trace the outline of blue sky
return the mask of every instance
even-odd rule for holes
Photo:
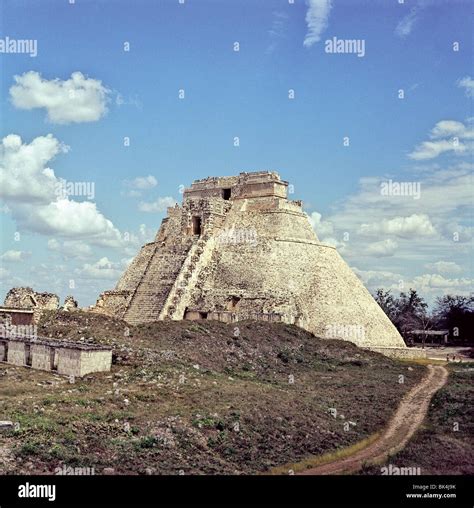
[[[0,160],[0,197],[2,201],[0,252],[1,294],[16,285],[28,285],[40,290],[74,295],[82,306],[92,304],[100,292],[113,287],[120,274],[143,242],[151,240],[165,214],[166,205],[180,199],[179,189],[198,178],[264,169],[276,170],[294,185],[293,199],[302,199],[320,239],[335,245],[369,288],[416,288],[430,300],[445,293],[469,294],[471,286],[472,196],[471,189],[473,129],[472,11],[469,1],[413,0],[398,1],[318,0],[196,0],[128,1],[4,0],[1,9],[0,38],[37,40],[37,54],[1,53],[0,138],[4,139]],[[70,182],[94,182],[94,199],[72,194],[60,207],[50,188],[60,177]],[[420,185],[420,196],[381,196],[380,184],[389,180]],[[364,42],[364,55],[325,52],[327,39]],[[45,167],[54,171],[54,176],[43,174]]]

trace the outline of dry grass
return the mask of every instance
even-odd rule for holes
[[[342,341],[319,339],[296,327],[279,324],[239,322],[239,335],[235,336],[235,327],[221,323],[161,322],[126,330],[126,323],[82,312],[54,313],[46,317],[40,327],[40,334],[63,339],[73,338],[112,345],[114,362],[111,372],[91,375],[70,384],[66,379],[51,373],[0,364],[0,413],[3,419],[19,422],[20,430],[3,436],[13,459],[0,465],[0,472],[27,473],[50,473],[60,465],[94,467],[98,475],[104,467],[113,467],[118,474],[144,474],[148,472],[164,474],[215,474],[256,473],[269,471],[282,464],[314,464],[308,457],[342,453],[345,448],[359,446],[383,428],[403,396],[423,375],[423,367],[401,363]],[[343,430],[346,419],[357,423],[348,431]],[[337,419],[328,412],[330,408],[337,408]],[[398,383],[402,373],[405,383]]]
[[[386,463],[403,467],[421,467],[421,474],[437,475],[474,474],[474,413],[472,407],[472,401],[474,397],[474,368],[472,364],[462,364],[449,364],[447,367],[450,372],[447,383],[433,398],[427,416],[422,425],[404,449],[390,458]],[[367,467],[361,474],[380,474],[380,467]]]
[[[350,446],[328,453],[318,456],[309,457],[301,461],[280,466],[273,468],[266,474],[277,475],[287,474],[291,471],[296,473],[341,459],[348,457],[365,448],[373,443],[380,437],[381,433],[378,432]]]

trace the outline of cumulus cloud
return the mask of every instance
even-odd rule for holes
[[[121,263],[115,263],[111,261],[106,257],[103,257],[96,262],[92,264],[86,263],[82,267],[75,270],[77,275],[83,278],[100,279],[104,279],[108,280],[115,279],[119,278],[122,274],[123,268]]]
[[[307,8],[308,6],[305,19],[307,26],[307,32],[303,43],[305,47],[310,47],[321,39],[321,35],[327,27],[330,11],[332,7],[332,0],[306,0]]]
[[[333,212],[325,215],[323,221],[317,212],[313,217],[313,224],[317,231],[319,222],[331,223],[333,232],[332,237],[341,238],[348,232],[348,239],[344,245],[343,256],[358,268],[358,274],[371,291],[381,287],[394,290],[396,294],[401,290],[411,287],[417,289],[429,300],[447,293],[461,294],[467,290],[464,284],[469,275],[471,249],[469,243],[474,234],[472,223],[472,164],[458,161],[453,164],[442,165],[430,163],[410,169],[410,178],[417,177],[421,190],[419,199],[406,198],[382,194],[380,183],[386,181],[387,176],[360,178],[358,190],[334,205]],[[458,129],[455,124],[439,125],[439,132]],[[383,270],[377,270],[376,258],[383,262]],[[420,273],[425,275],[428,269],[430,277],[416,278]],[[430,275],[443,275],[447,282]],[[446,277],[454,273],[454,278]]]
[[[435,235],[436,232],[427,214],[414,214],[407,217],[396,217],[392,219],[384,219],[378,222],[367,224],[362,224],[359,229],[360,234],[369,236],[382,234],[395,236],[401,238],[427,237]]]
[[[469,76],[465,76],[465,77],[457,81],[457,86],[461,88],[464,88],[465,94],[468,97],[474,97],[474,79]]]
[[[140,202],[138,206],[139,211],[151,213],[158,212],[162,212],[166,211],[168,207],[174,207],[177,201],[173,198],[168,196],[166,197],[160,197],[153,202]]]
[[[460,278],[450,279],[438,274],[424,274],[419,276],[414,277],[410,283],[414,287],[419,288],[421,292],[428,293],[433,293],[441,291],[444,294],[454,293],[459,294],[469,294],[471,288],[474,281],[468,278]]]
[[[453,236],[456,232],[460,238],[455,241],[467,241],[470,237],[470,207],[472,207],[472,176],[473,164],[460,163],[421,174],[420,179],[420,199],[404,198],[397,196],[385,195],[381,194],[381,182],[385,181],[386,177],[360,178],[359,189],[336,206],[333,213],[327,216],[326,222],[330,222],[334,229],[336,237],[346,230],[351,233],[350,245],[354,245],[358,237],[364,238],[363,231],[396,235],[403,239],[413,232],[411,240],[426,243],[424,233],[437,233],[430,237],[430,245],[438,238],[445,238],[452,247]],[[366,222],[371,216],[379,219],[373,223]],[[414,231],[421,231],[422,235],[415,235]]]
[[[453,262],[441,261],[437,261],[439,262],[429,263],[424,266],[428,269],[436,271],[439,273],[460,273],[462,270],[460,266],[457,263]]]
[[[124,180],[124,185],[130,188],[140,190],[146,190],[155,187],[158,183],[156,178],[151,175],[146,176],[142,176],[138,177],[132,180]]]
[[[10,95],[13,105],[20,109],[29,110],[37,108],[44,108],[47,112],[47,117],[50,122],[60,124],[91,122],[99,120],[107,113],[107,105],[111,91],[103,85],[101,81],[84,76],[81,72],[74,72],[68,80],[55,79],[49,80],[43,79],[39,73],[34,71],[30,71],[20,75],[16,75],[14,79],[16,84],[12,85],[10,89]]]
[[[10,209],[12,217],[21,228],[29,231],[69,238],[87,240],[98,245],[109,246],[120,246],[122,237],[110,220],[106,219],[92,201],[80,202],[57,196],[61,181],[47,165],[57,154],[67,152],[67,148],[51,135],[37,137],[30,143],[24,143],[19,136],[11,134],[4,138],[0,144],[0,197]]]
[[[393,256],[398,246],[397,242],[391,239],[386,239],[384,240],[368,244],[366,250],[369,255],[376,257],[384,257]]]
[[[328,237],[334,235],[334,228],[332,222],[322,220],[322,215],[317,212],[312,212],[309,216],[309,220],[313,228],[316,232],[318,236],[321,240]]]
[[[406,277],[398,273],[381,270],[361,270],[355,267],[352,267],[354,271],[361,280],[371,292],[375,292],[379,288],[383,288],[386,290],[392,290],[393,294],[398,296],[399,292],[405,291],[409,288],[414,288],[430,302],[434,297],[449,294],[468,295],[473,282],[470,278],[454,278],[450,279],[438,274],[424,274],[413,277]]]
[[[48,203],[54,198],[56,185],[58,181],[52,169],[46,165],[60,153],[68,152],[68,147],[60,142],[50,134],[37,137],[29,144],[23,144],[21,137],[13,133],[4,137],[0,145],[0,197],[13,203]]]
[[[438,122],[432,130],[430,136],[433,138],[440,138],[450,136],[456,136],[465,139],[474,139],[474,131],[471,126],[467,126],[461,122],[452,120],[444,120],[439,122]]]
[[[5,252],[0,256],[0,260],[8,262],[16,262],[23,261],[31,256],[31,252],[20,251],[16,250],[9,250]]]
[[[63,242],[60,242],[55,238],[48,240],[47,246],[49,250],[57,252],[66,258],[82,258],[90,256],[92,253],[92,249],[87,243],[79,241],[73,240],[67,240]]]
[[[470,151],[473,146],[472,141],[474,138],[474,131],[471,124],[466,125],[458,121],[448,120],[444,120],[437,123],[430,133],[430,137],[433,141],[425,141],[420,144],[408,155],[411,159],[418,160],[422,160],[433,159],[446,152],[453,152],[457,154],[461,154]]]
[[[393,282],[402,280],[402,275],[400,274],[385,270],[361,270],[356,267],[351,267],[356,274],[366,286],[372,289],[376,289],[380,287],[392,286]]]

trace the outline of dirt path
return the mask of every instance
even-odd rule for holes
[[[403,448],[425,418],[431,398],[446,382],[449,372],[441,365],[436,366],[428,365],[428,372],[418,385],[408,392],[402,400],[397,410],[380,438],[365,448],[347,457],[309,469],[297,474],[308,475],[349,474],[362,468],[365,463],[382,461],[392,454],[397,452]]]

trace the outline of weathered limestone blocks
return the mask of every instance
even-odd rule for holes
[[[66,311],[73,311],[77,309],[78,309],[78,302],[70,295],[66,297],[63,306],[63,310]]]
[[[170,207],[153,242],[144,246],[122,277],[114,290],[102,294],[96,306],[97,311],[116,315],[134,324],[163,319],[216,319],[227,322],[235,322],[245,318],[293,323],[322,337],[349,340],[363,347],[386,347],[405,348],[404,342],[393,325],[357,277],[333,247],[321,244],[299,202],[287,200],[287,182],[281,180],[277,173],[260,171],[229,177],[214,177],[196,181],[184,193],[182,206]]]
[[[60,374],[79,377],[95,372],[110,371],[112,359],[112,350],[107,347],[89,344],[81,344],[40,339],[0,338],[0,361],[19,366],[25,366],[37,369],[56,372]]]
[[[41,316],[42,312],[46,310],[55,310],[59,308],[59,297],[55,294],[44,292],[43,293],[34,291],[31,287],[19,287],[17,288],[12,288],[8,293],[4,302],[5,307],[9,307],[21,309],[32,309],[34,312],[34,321],[37,322]]]

